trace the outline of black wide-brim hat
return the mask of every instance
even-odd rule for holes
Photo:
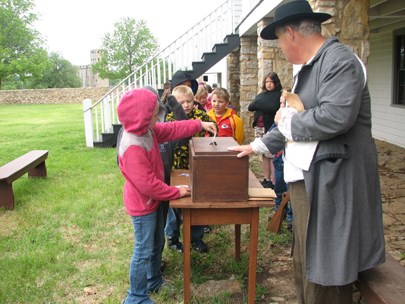
[[[310,5],[307,1],[303,0],[298,0],[286,3],[280,6],[276,9],[275,14],[274,21],[263,29],[260,34],[261,38],[269,40],[274,40],[279,38],[275,34],[276,27],[291,21],[306,20],[313,20],[317,21],[321,23],[331,18],[332,16],[326,13],[314,13]]]

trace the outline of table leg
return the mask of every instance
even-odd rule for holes
[[[258,244],[258,236],[259,214],[259,208],[251,208],[250,231],[249,254],[249,263],[248,286],[248,304],[254,304],[255,299],[256,279],[257,250]]]
[[[191,210],[186,208],[182,210],[183,214],[183,242],[184,250],[183,254],[184,276],[184,304],[190,304],[190,284],[191,280],[190,263],[190,255],[191,247],[190,249],[191,239]]]
[[[240,248],[241,230],[241,225],[239,224],[235,224],[235,258],[238,262],[240,259]]]

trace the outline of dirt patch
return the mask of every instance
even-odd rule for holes
[[[381,188],[383,205],[383,217],[385,233],[386,248],[389,253],[405,267],[405,180],[405,149],[382,141],[377,141]]]

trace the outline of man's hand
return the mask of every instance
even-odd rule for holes
[[[278,111],[277,111],[274,119],[274,123],[277,125],[278,125],[282,117],[282,109],[285,107],[280,107]]]
[[[209,132],[213,134],[216,134],[217,130],[216,128],[216,124],[213,122],[201,122],[202,127],[204,130]]]
[[[278,111],[277,111],[274,119],[274,123],[277,125],[278,125],[282,115],[282,109],[285,108],[286,104],[286,100],[284,95],[281,95],[280,100],[280,107]],[[283,93],[285,91],[284,89]]]
[[[296,112],[301,112],[305,111],[304,106],[299,96],[299,95],[292,93],[288,92],[285,90],[283,90],[282,97],[283,98],[287,101],[289,107],[295,108],[298,111]]]
[[[228,150],[234,151],[238,151],[242,153],[237,154],[238,159],[239,158],[250,155],[250,154],[254,154],[254,152],[251,146],[252,145],[243,145],[239,146],[234,146],[228,147]]]

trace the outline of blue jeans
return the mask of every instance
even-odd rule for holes
[[[178,239],[179,239],[180,235],[180,228],[182,221],[182,216],[181,209],[173,208],[169,208],[165,230],[165,232],[166,236],[170,237],[174,237]],[[191,242],[195,242],[202,241],[204,233],[204,226],[191,226]]]
[[[157,290],[163,283],[162,273],[160,268],[164,243],[164,232],[163,205],[161,204],[155,212],[141,216],[133,216],[132,220],[134,228],[134,237],[135,241],[133,255],[131,260],[129,277],[130,281],[130,287],[127,292],[127,296],[125,302],[127,304],[139,304],[137,303],[149,304],[154,303],[148,296],[149,291]]]
[[[281,155],[273,160],[275,179],[274,190],[277,196],[275,199],[275,211],[277,210],[281,203],[282,199],[282,194],[287,191],[287,185],[284,180],[284,176],[283,172],[284,168],[284,162]],[[289,202],[285,210],[286,210],[286,219],[288,223],[292,222],[293,219],[292,210],[291,206]]]

